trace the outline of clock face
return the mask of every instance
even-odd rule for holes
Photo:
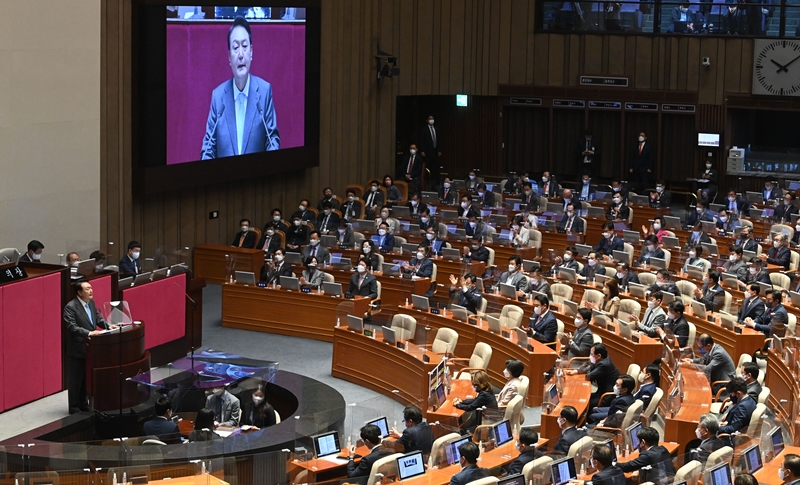
[[[758,39],[755,43],[753,81],[752,93],[782,96],[800,96],[800,41],[790,40],[780,40]]]

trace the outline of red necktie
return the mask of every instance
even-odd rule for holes
[[[408,166],[407,173],[409,173],[409,175],[412,171],[414,160],[414,155],[412,155]]]
[[[312,257],[315,257],[316,255],[317,249],[315,246],[312,251]]]
[[[641,155],[643,147],[643,143],[640,143],[639,148],[639,155]]]
[[[240,241],[238,247],[242,247],[244,239],[245,239],[245,234],[243,231],[241,238],[240,236]]]

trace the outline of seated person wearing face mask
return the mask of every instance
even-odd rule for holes
[[[319,214],[316,221],[316,229],[322,234],[328,235],[334,232],[340,218],[333,208],[331,202],[327,201],[322,202],[323,209]]]
[[[337,225],[337,230],[336,234],[337,242],[339,248],[348,248],[353,247],[355,243],[355,239],[354,232],[352,228],[345,219],[340,219]]]
[[[629,283],[634,283],[639,284],[640,282],[636,273],[630,270],[628,264],[623,262],[618,264],[616,269],[616,273],[615,277],[620,288],[627,288]]]
[[[631,323],[635,324],[636,328],[648,335],[649,337],[656,338],[658,335],[656,328],[663,328],[667,315],[661,306],[663,297],[662,292],[657,290],[647,295],[647,308],[640,322],[638,315],[631,315],[629,319]]]
[[[314,257],[324,265],[327,265],[330,261],[330,253],[328,249],[321,245],[320,232],[314,229],[309,236],[309,245],[305,247],[302,252],[302,256],[303,260],[307,260],[312,257]]]
[[[457,305],[467,308],[470,313],[475,314],[483,298],[480,292],[476,287],[477,276],[471,273],[468,273],[457,279],[454,275],[450,275],[450,284],[451,282],[450,292],[451,298],[454,298]]]
[[[569,359],[577,357],[588,357],[590,354],[590,350],[593,344],[593,334],[590,327],[592,316],[591,310],[587,308],[578,308],[578,314],[574,319],[576,330],[574,334],[566,332],[560,336],[562,345],[567,346]]]
[[[420,209],[419,214],[418,225],[419,223],[421,233],[424,234],[430,228],[438,230],[438,221],[430,216],[430,208],[426,206],[426,207]]]
[[[236,234],[231,245],[235,247],[251,249],[255,248],[257,233],[250,231],[250,220],[245,218],[240,220],[241,231]]]
[[[711,241],[708,235],[702,232],[701,223],[698,221],[692,225],[692,232],[689,237],[686,247],[693,247],[701,244],[702,243],[710,243]]]
[[[488,249],[483,246],[483,238],[480,236],[476,236],[471,242],[471,246],[464,246],[462,251],[463,255],[463,261],[468,263],[475,261],[480,261],[484,262],[488,261],[489,255]]]
[[[360,253],[356,264],[362,260],[366,262],[367,268],[370,271],[378,271],[382,268],[379,268],[380,264],[380,260],[378,256],[375,252],[374,243],[372,240],[364,240],[362,243],[361,253]]]
[[[696,435],[699,442],[694,440],[687,444],[687,449],[691,449],[691,454],[688,459],[696,460],[705,465],[710,455],[721,448],[726,446],[723,440],[716,437],[720,427],[719,420],[716,415],[709,413],[701,415],[696,430]]]
[[[313,222],[317,214],[309,209],[310,203],[308,199],[302,199],[298,207],[298,210],[293,213],[290,219],[294,219],[296,217],[300,218],[304,222]]]
[[[313,256],[308,258],[305,264],[306,268],[302,272],[299,282],[301,285],[309,287],[313,289],[319,289],[324,281],[324,272],[318,269],[318,258]]]
[[[530,427],[522,427],[519,431],[519,435],[517,441],[517,449],[520,453],[516,459],[509,465],[507,471],[509,475],[517,474],[521,473],[525,465],[543,456],[542,452],[536,448],[539,437],[538,433]]]
[[[323,198],[319,201],[317,206],[317,210],[321,213],[325,206],[325,202],[331,203],[331,208],[338,210],[340,206],[338,200],[334,198],[334,195],[331,187],[325,187],[323,190]]]
[[[309,227],[302,224],[302,221],[299,215],[295,214],[293,217],[292,226],[286,231],[286,250],[289,252],[300,252],[300,247],[308,244],[309,236]]]
[[[749,251],[756,252],[758,244],[752,237],[752,231],[748,226],[743,226],[738,239],[736,240],[735,245],[742,246],[743,251]]]
[[[710,211],[707,210],[708,202],[707,200],[699,200],[696,205],[695,211],[689,213],[689,217],[687,222],[687,226],[692,228],[700,225],[696,224],[703,221],[710,222],[714,221]]]
[[[409,200],[406,205],[409,211],[412,216],[419,216],[423,209],[427,210],[427,205],[423,202],[421,202],[419,193],[414,193],[410,195]]]
[[[597,390],[591,394],[589,405],[589,410],[598,406],[600,398],[605,392],[612,392],[620,373],[608,355],[608,351],[604,344],[600,343],[594,343],[590,350],[589,363],[583,365],[578,369],[569,369],[564,372],[568,375],[581,374],[586,374],[586,380],[596,384]]]
[[[471,482],[490,476],[490,469],[479,467],[477,463],[480,453],[480,449],[477,444],[470,441],[459,446],[458,450],[460,458],[461,471],[451,477],[449,485],[466,485]]]
[[[128,245],[128,253],[119,261],[119,272],[122,274],[140,274],[142,271],[142,267],[139,258],[142,248],[141,244],[135,241],[131,241]],[[21,257],[19,261],[23,261]],[[40,250],[39,254],[41,254]]]
[[[555,446],[553,447],[552,452],[566,455],[573,444],[580,439],[587,435],[586,430],[576,428],[579,417],[577,410],[572,406],[568,405],[563,407],[557,420],[557,424],[562,431],[560,436]]]
[[[688,364],[694,364],[706,374],[707,379],[710,383],[722,382],[727,381],[734,377],[736,369],[732,359],[725,349],[714,341],[712,336],[704,333],[697,340],[697,353],[699,357],[692,359],[685,358],[681,360]],[[715,384],[711,391],[714,396],[722,386],[721,384]]]
[[[346,298],[351,298],[355,296],[366,296],[372,300],[378,297],[377,284],[377,279],[371,274],[367,272],[367,266],[365,261],[362,260],[358,262],[356,269],[357,271],[351,276],[346,293]]]
[[[731,213],[725,209],[721,209],[718,216],[714,218],[715,220],[715,225],[718,230],[726,233],[731,232],[741,227],[741,223],[738,220],[731,217]]]
[[[431,452],[433,437],[433,431],[431,427],[427,422],[423,421],[423,416],[421,411],[417,406],[409,405],[404,408],[403,413],[403,421],[405,425],[405,429],[400,433],[394,427],[389,431],[389,435],[397,440],[395,445],[402,445],[403,452],[421,451],[427,455]]]
[[[649,405],[660,381],[660,365],[657,363],[650,363],[639,374],[638,378],[639,382],[639,388],[633,395],[634,400],[641,400],[643,404],[643,409],[646,409]]]
[[[653,235],[656,237],[659,244],[662,243],[662,239],[664,236],[668,236],[671,234],[665,228],[665,221],[662,216],[658,216],[654,218],[649,230],[646,226],[642,225],[642,233],[645,237]]]
[[[262,386],[259,385],[252,395],[251,401],[245,404],[240,424],[253,426],[257,429],[265,428],[276,424],[276,420],[274,408],[267,402]]]
[[[145,435],[153,435],[163,442],[180,442],[180,432],[176,423],[172,421],[172,404],[170,398],[162,397],[155,402],[154,410],[156,417],[144,423],[143,430]]]
[[[658,334],[661,341],[667,344],[671,347],[674,347],[676,339],[679,347],[686,347],[688,340],[690,329],[688,323],[683,315],[685,308],[681,300],[677,299],[668,304],[667,318],[664,323],[664,329],[656,328]],[[671,335],[666,333],[665,328],[671,332]]]
[[[370,181],[369,193],[364,194],[365,216],[368,219],[375,219],[385,203],[384,193],[379,190],[380,186],[380,182],[376,179]]]
[[[721,424],[718,434],[729,434],[738,431],[744,430],[749,424],[752,414],[756,407],[757,403],[752,397],[747,394],[747,386],[744,380],[740,377],[734,377],[728,383],[726,387],[726,391],[733,406],[730,409],[721,419]]]
[[[419,244],[415,257],[411,258],[410,262],[403,262],[402,265],[406,273],[422,278],[430,278],[433,270],[433,264],[428,257],[428,249],[426,246]]]
[[[646,237],[644,241],[645,244],[637,261],[638,264],[649,264],[651,258],[659,258],[664,259],[665,255],[663,250],[658,245],[658,240],[656,236],[652,235]]]
[[[520,378],[524,370],[524,365],[521,361],[514,359],[509,359],[505,362],[504,375],[508,380],[497,397],[498,406],[503,407],[507,406],[513,398],[519,394],[519,390],[518,389],[522,382]]]
[[[427,247],[431,255],[440,256],[442,255],[442,249],[449,247],[444,241],[438,237],[437,229],[431,226],[424,232],[424,238],[420,244],[423,246]]]
[[[528,286],[528,279],[521,273],[522,265],[521,257],[514,255],[509,258],[508,267],[508,271],[503,272],[500,277],[499,284],[506,284],[514,286],[516,290],[517,297],[522,298],[524,296]]]
[[[39,240],[33,240],[28,243],[27,248],[27,252],[22,255],[19,259],[19,262],[25,262],[40,263],[42,253],[44,246]],[[122,272],[122,267],[120,264],[120,272]]]
[[[528,246],[530,239],[530,230],[525,225],[522,215],[518,214],[509,222],[509,226],[511,243],[512,247],[523,247]]]
[[[734,245],[729,247],[729,260],[717,268],[719,272],[732,274],[736,275],[738,281],[743,283],[746,281],[748,270],[748,266],[743,260],[742,256],[743,252],[741,246]]]
[[[564,231],[568,233],[575,233],[579,234],[584,232],[584,226],[583,219],[577,216],[575,207],[576,207],[575,203],[568,203],[564,215],[559,223],[558,228],[560,231]]]
[[[450,177],[445,177],[442,186],[439,190],[439,199],[442,204],[449,205],[453,204],[457,196],[457,191],[452,189],[452,182]]]
[[[610,257],[613,255],[613,251],[624,251],[624,241],[616,235],[614,224],[609,222],[605,222],[602,227],[602,237],[593,250],[601,255]]]
[[[688,250],[688,256],[686,260],[682,269],[682,273],[684,274],[688,273],[688,267],[694,267],[703,270],[707,267],[711,267],[709,262],[700,256],[703,254],[703,247],[699,244],[692,247]]]
[[[383,206],[380,211],[380,217],[376,219],[375,226],[375,231],[379,230],[380,224],[385,223],[387,224],[388,232],[393,235],[397,230],[399,224],[398,220],[390,216],[390,210],[389,206]]]
[[[595,275],[606,275],[606,268],[602,264],[598,264],[598,256],[595,251],[591,251],[587,256],[587,262],[578,274],[577,279],[581,281],[595,281]]]
[[[674,296],[680,295],[680,292],[676,285],[671,278],[668,270],[661,269],[656,274],[656,282],[647,289],[646,293],[651,293],[654,291],[658,291],[670,293]]]
[[[635,380],[630,376],[626,374],[619,377],[616,381],[613,390],[615,396],[609,407],[597,407],[592,410],[587,419],[587,424],[597,424],[601,426],[617,427],[621,423],[625,413],[630,406],[635,401],[632,392],[635,387]]]
[[[624,202],[621,195],[615,194],[613,197],[613,204],[609,206],[606,214],[606,218],[613,221],[618,222],[627,222],[629,217],[630,211],[628,207]]]
[[[766,268],[767,264],[757,257],[753,257],[748,264],[748,271],[745,282],[739,284],[739,288],[744,288],[747,284],[754,283],[762,283],[768,286],[772,286],[771,280],[768,272]]]
[[[255,249],[264,250],[266,256],[271,256],[276,250],[280,248],[281,240],[279,236],[276,236],[274,227],[270,225],[267,226]]]
[[[705,273],[703,280],[704,284],[702,289],[696,288],[694,292],[694,300],[701,302],[705,305],[707,311],[718,312],[723,306],[725,298],[725,291],[719,284],[719,273],[713,270]]]
[[[575,259],[575,255],[578,254],[577,248],[573,246],[568,246],[565,250],[563,257],[556,256],[553,262],[552,273],[557,276],[561,268],[566,268],[574,270],[577,274],[579,267],[578,263]]]
[[[272,284],[280,284],[280,276],[294,277],[291,265],[287,264],[284,259],[285,257],[285,250],[278,248],[273,256],[272,261],[266,262],[261,271],[260,277],[261,283]]]
[[[225,387],[221,386],[213,389],[211,394],[207,398],[206,403],[206,407],[214,412],[215,416],[215,426],[230,426],[234,427],[238,426],[241,415],[240,400],[235,396],[227,391]]]
[[[791,257],[791,250],[787,247],[786,242],[787,237],[783,234],[776,234],[773,239],[773,247],[769,249],[768,253],[759,255],[759,258],[769,264],[772,264],[784,267],[785,271],[789,269]]]
[[[475,394],[475,398],[462,400],[458,398],[453,398],[453,403],[457,409],[474,412],[471,417],[467,418],[462,427],[468,430],[472,429],[481,422],[481,408],[497,409],[498,405],[491,383],[485,371],[481,370],[471,372],[472,387]]]
[[[355,446],[350,448],[348,457],[349,459],[346,466],[347,472],[347,476],[351,481],[360,485],[365,485],[375,462],[394,453],[394,449],[382,445],[381,432],[380,428],[373,424],[367,424],[360,429],[360,436],[366,448],[370,451],[366,456],[362,457],[358,465],[354,462],[355,454]]]
[[[764,302],[759,297],[761,286],[762,285],[750,283],[746,288],[744,292],[745,299],[743,301],[737,315],[738,324],[745,325],[746,319],[757,320],[764,314],[766,310]]]
[[[525,329],[528,336],[544,343],[550,343],[555,341],[556,334],[558,329],[557,320],[555,316],[549,309],[549,301],[546,296],[536,295],[533,300],[534,314],[531,318],[528,325]]]
[[[798,214],[798,208],[794,204],[796,197],[794,193],[787,192],[782,203],[778,204],[775,209],[774,218],[781,223],[787,223],[791,224],[791,216],[794,214]]]
[[[663,180],[661,180],[656,183],[655,191],[649,191],[649,202],[651,207],[658,208],[666,208],[670,207],[672,195],[669,191],[665,190],[665,184]]]
[[[528,292],[535,292],[542,293],[550,299],[552,298],[552,294],[549,282],[545,279],[540,266],[536,266],[529,272],[530,278]]]
[[[271,227],[276,231],[280,230],[285,233],[289,230],[289,225],[282,221],[282,213],[280,209],[274,208],[272,211],[272,219],[264,225],[263,230],[264,234]]]
[[[532,182],[524,182],[521,197],[521,205],[525,205],[529,209],[534,211],[534,212],[538,211],[540,204],[539,198],[532,188]]]
[[[591,480],[585,481],[583,485],[626,485],[626,479],[623,471],[613,463],[613,457],[611,449],[606,444],[594,444],[592,451],[592,455],[590,461],[590,467],[598,471],[591,476]]]
[[[372,238],[373,242],[376,244],[377,248],[375,248],[381,252],[391,252],[394,248],[395,244],[395,240],[394,236],[390,233],[388,224],[385,222],[380,222],[378,229],[378,235]]]
[[[362,202],[357,198],[353,189],[346,189],[346,199],[341,207],[342,219],[348,221],[354,221],[362,218]]]

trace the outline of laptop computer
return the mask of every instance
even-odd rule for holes
[[[363,333],[363,318],[358,317],[351,315],[347,315],[348,328],[356,332]]]
[[[792,305],[796,307],[800,307],[800,293],[794,291],[790,291],[787,293],[789,293],[791,300]]]
[[[302,254],[297,252],[286,252],[285,255],[285,259],[284,259],[287,264],[293,265],[297,265],[302,264]]]
[[[575,465],[574,457],[569,457],[553,462],[550,464],[551,469],[552,485],[566,485],[571,480],[577,480],[577,475]]]
[[[614,279],[614,277],[605,275],[595,274],[595,282],[602,287],[605,283],[605,282],[609,280]]]
[[[489,217],[489,221],[498,225],[503,226],[507,226],[509,222],[508,218],[509,217],[503,214],[491,214]]]
[[[666,259],[664,258],[651,257],[650,259],[649,257],[649,262],[650,266],[654,269],[668,269]]]
[[[165,278],[168,276],[168,272],[169,268],[164,267],[166,268],[162,268],[152,271],[151,276],[151,281],[157,281]]]
[[[395,330],[389,327],[383,326],[381,328],[384,342],[395,346],[397,342]]]
[[[450,261],[455,261],[461,259],[461,252],[459,249],[449,248],[442,248],[442,255],[443,259]]]
[[[584,244],[576,244],[575,246],[580,256],[585,257],[593,250],[592,246]]]
[[[629,254],[625,251],[614,250],[613,253],[613,259],[621,263],[622,262],[626,263],[630,265],[631,261],[629,260],[631,259]]]
[[[92,275],[95,271],[96,265],[97,263],[94,258],[91,258],[86,260],[80,261],[77,268],[77,274],[89,277],[88,276]]]
[[[449,306],[454,319],[465,322],[468,321],[468,317],[469,313],[465,307],[453,304]]]
[[[625,322],[621,320],[618,320],[618,325],[620,334],[623,338],[627,340],[631,340],[632,338],[634,326],[631,322]]]
[[[123,289],[130,288],[131,287],[133,283],[134,277],[130,276],[132,277],[128,277],[120,279],[119,279],[118,283],[118,287],[119,289]]]
[[[422,191],[421,193],[421,197],[423,201],[427,204],[430,202],[431,203],[438,203],[439,200],[437,192],[427,191]]]
[[[403,254],[415,254],[417,249],[419,245],[418,244],[410,243],[403,243],[401,246]]]
[[[326,295],[339,297],[343,296],[342,286],[340,283],[332,282],[323,282],[322,287],[323,293]]]
[[[384,416],[375,419],[367,422],[364,424],[369,424],[377,426],[381,432],[381,437],[384,438],[389,437],[389,433],[388,422],[387,418]]]
[[[704,275],[704,271],[702,268],[693,266],[688,266],[687,269],[687,273],[689,277],[695,279],[702,280]]]
[[[733,331],[737,322],[737,317],[727,312],[719,311],[719,314],[722,327],[727,329]]]
[[[324,247],[329,248],[335,247],[337,244],[337,237],[334,235],[321,235],[321,243]]]
[[[299,279],[294,277],[286,276],[280,276],[280,285],[282,289],[293,290],[299,290],[300,288]]]
[[[429,299],[426,297],[412,294],[412,306],[417,309],[424,311],[429,311],[430,306],[429,305]]]
[[[628,199],[628,206],[636,205],[641,206],[645,206],[649,205],[649,196],[645,195],[637,195],[629,194]]]
[[[717,231],[716,223],[714,222],[705,221],[701,221],[701,230],[706,233],[716,233]]]
[[[497,485],[526,485],[524,474],[517,474],[509,475],[497,481]]]
[[[235,271],[235,279],[237,283],[245,285],[254,286],[256,283],[255,278],[255,274],[252,272]]]
[[[751,203],[759,203],[763,202],[763,197],[762,193],[758,192],[756,192],[746,191],[745,194],[747,201]]]
[[[442,210],[439,215],[439,219],[445,221],[452,221],[457,219],[458,217],[458,212],[453,210]]]
[[[316,458],[320,458],[332,455],[338,455],[341,451],[339,436],[338,431],[333,431],[313,436],[312,439],[314,446],[314,451]]]
[[[666,292],[662,291],[662,303],[663,305],[667,305],[676,299],[675,295],[669,292]]]
[[[528,338],[527,334],[525,330],[521,328],[517,328],[515,329],[517,336],[517,341],[519,346],[526,349],[529,347]]]
[[[723,273],[719,276],[721,276],[723,284],[724,284],[733,288],[738,288],[738,278],[735,274],[729,273]]]
[[[626,242],[633,244],[638,243],[640,240],[639,233],[636,231],[627,230],[623,230],[623,240]]]
[[[719,254],[719,250],[717,244],[711,243],[707,243],[701,242],[701,246],[702,246],[705,254],[709,254],[713,256],[717,256]]]
[[[151,278],[151,272],[146,272],[148,273],[144,273],[136,275],[131,286],[139,286],[148,282],[150,282]]]
[[[523,260],[523,271],[527,273],[532,271],[536,268],[541,266],[540,265],[537,261],[531,260]]]
[[[500,291],[500,294],[508,298],[515,299],[517,298],[516,293],[516,286],[504,283],[500,283],[498,286]]]

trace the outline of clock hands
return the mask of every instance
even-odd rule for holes
[[[800,59],[800,55],[796,57],[784,66],[783,67],[784,71],[788,71],[786,68],[794,62]]]
[[[779,72],[783,71],[788,73],[788,66],[790,65],[799,59],[800,59],[799,55],[792,60],[787,63],[787,64],[783,65],[772,59],[769,60],[774,64],[780,68],[775,72],[777,73],[781,73]]]

